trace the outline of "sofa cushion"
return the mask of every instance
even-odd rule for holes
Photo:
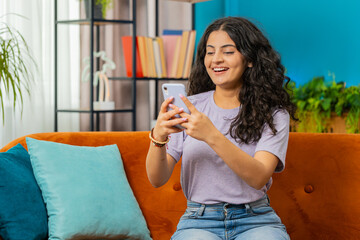
[[[5,152],[0,154],[0,174],[1,178],[0,185],[0,235],[4,240],[11,239],[38,240],[43,239],[47,239],[47,233],[48,229],[47,222],[47,216],[45,207],[40,190],[35,180],[32,169],[29,155],[25,148],[20,143]]]
[[[151,239],[146,223],[138,204],[128,183],[119,151],[116,145],[112,145],[97,147],[90,147],[76,146],[27,138],[27,144],[36,180],[42,191],[43,197],[46,204],[49,217],[49,239],[120,239],[124,238],[139,239]]]

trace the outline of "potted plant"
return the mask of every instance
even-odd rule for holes
[[[336,83],[334,79],[328,82],[325,82],[324,77],[316,77],[302,86],[296,87],[296,83],[292,82],[291,87],[291,91],[293,95],[293,101],[297,106],[297,116],[301,121],[298,123],[292,123],[291,126],[293,131],[307,132],[332,132],[334,125],[334,119],[339,118],[343,119],[344,127],[348,133],[359,133],[360,107],[360,86],[352,86],[346,89],[344,81]]]
[[[348,88],[345,88],[342,92],[339,97],[339,101],[337,105],[338,109],[334,109],[336,110],[339,117],[345,110],[347,114],[345,124],[346,122],[346,127],[348,132],[351,133],[359,133],[360,127],[359,128],[360,116],[360,86],[352,86]]]
[[[93,1],[94,15],[93,18],[96,19],[101,19],[106,17],[106,12],[113,7],[113,0],[86,0],[84,1],[85,5],[86,17],[90,19],[91,3],[90,1]]]
[[[6,23],[0,21],[0,99],[2,120],[4,124],[5,117],[4,104],[5,96],[9,99],[14,110],[20,103],[22,113],[23,101],[23,94],[26,93],[30,95],[30,85],[33,81],[34,78],[32,73],[33,67],[36,69],[36,64],[34,60],[31,56],[29,48],[24,38],[20,32],[12,28]]]

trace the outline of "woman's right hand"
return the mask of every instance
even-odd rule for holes
[[[175,127],[175,125],[186,122],[188,120],[185,118],[181,118],[175,117],[175,115],[183,112],[183,110],[181,107],[180,109],[167,111],[169,105],[173,101],[174,97],[170,97],[164,101],[161,106],[157,121],[153,131],[153,138],[159,141],[166,141],[167,138],[169,134],[174,133],[180,132],[184,130],[179,128]]]

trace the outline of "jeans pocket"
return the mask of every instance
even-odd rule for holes
[[[263,219],[260,221],[267,222],[270,224],[282,224],[281,220],[280,218],[272,207],[268,206],[258,206],[260,207],[255,207],[251,209],[251,215],[260,219]]]
[[[264,215],[270,213],[274,213],[274,212],[273,208],[267,205],[263,205],[265,206],[259,206],[251,208],[253,214],[256,215]]]

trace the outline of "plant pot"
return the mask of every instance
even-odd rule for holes
[[[93,19],[102,19],[104,18],[102,12],[102,6],[101,4],[97,4],[96,5],[95,0],[93,0],[93,6],[94,10],[93,14]],[[86,18],[90,19],[91,15],[91,0],[84,0],[86,16]]]
[[[325,127],[324,132],[329,133],[346,133],[350,132],[347,129],[346,124],[346,120],[348,113],[343,113],[342,117],[335,114],[336,113],[331,113],[331,116],[327,123]],[[304,119],[304,124],[300,127],[299,128],[299,123],[292,120],[290,122],[290,131],[295,132],[316,132],[316,127],[315,123],[311,120],[311,117],[307,117],[309,118]],[[360,128],[360,126],[357,127]]]
[[[329,131],[327,132],[334,133],[347,133],[346,125],[346,121],[347,113],[344,113],[343,116],[339,116],[334,113],[332,113],[329,122],[328,126]]]

